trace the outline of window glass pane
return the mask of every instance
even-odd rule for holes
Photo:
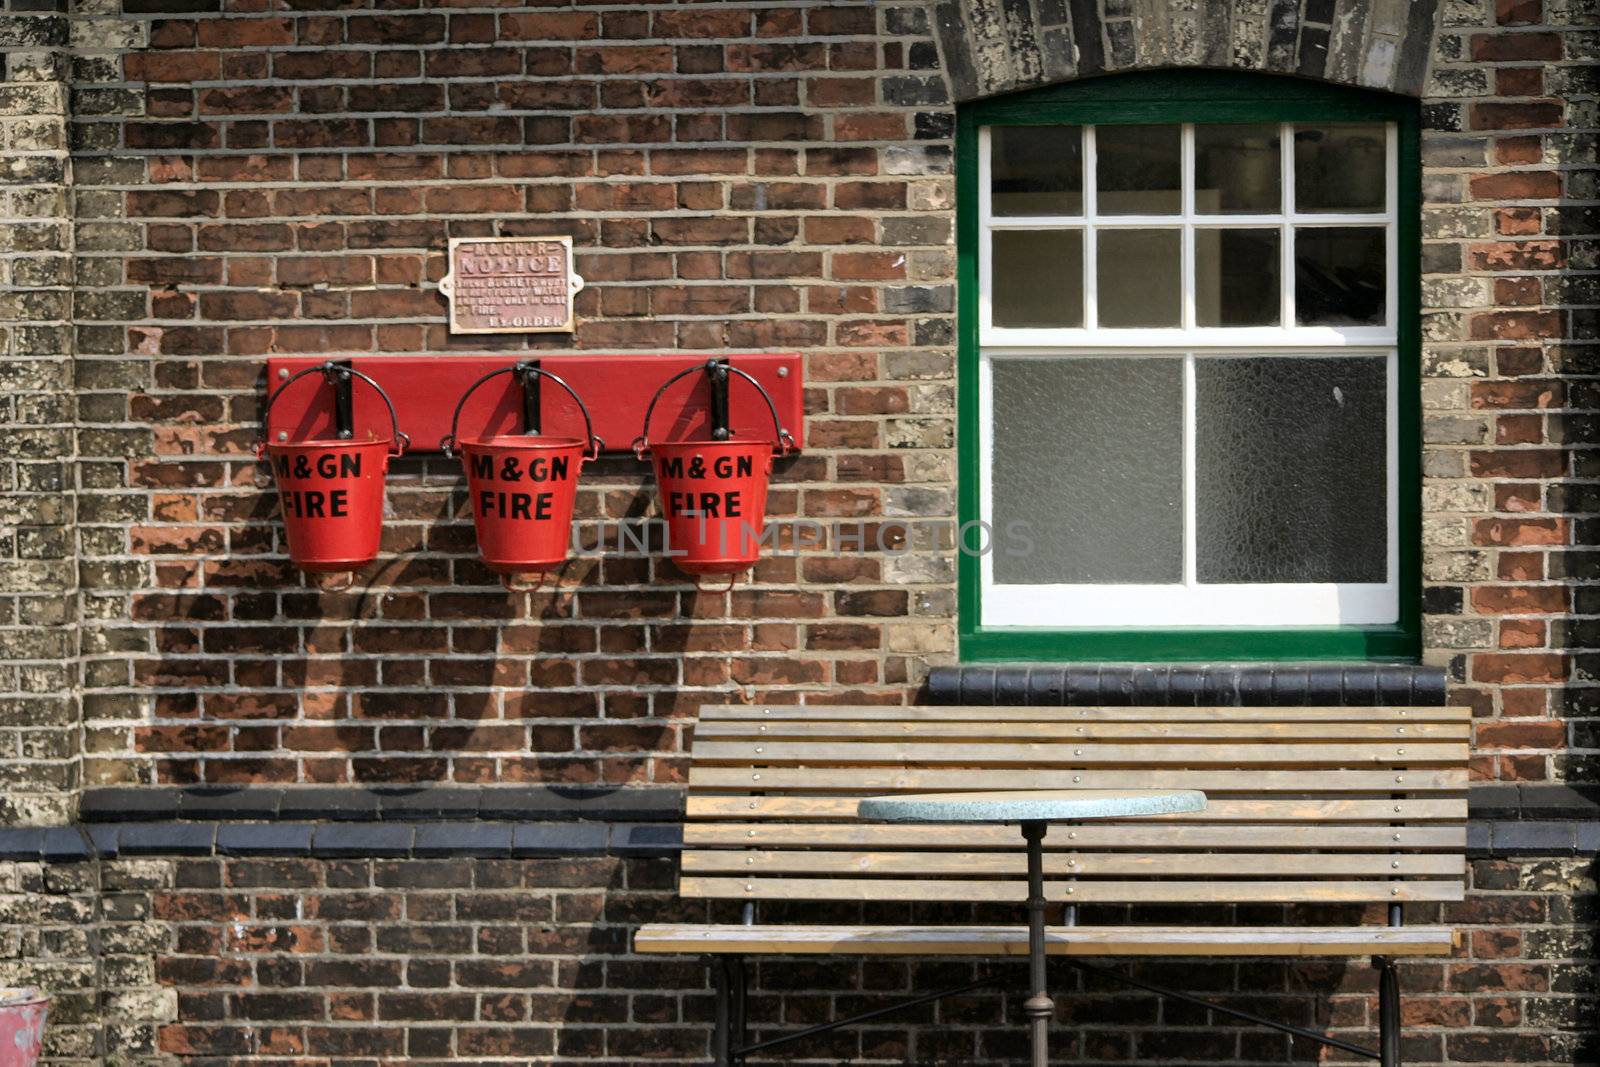
[[[1281,152],[1278,126],[1266,124],[1237,125],[1227,124],[1198,124],[1195,128],[1195,211],[1200,214],[1227,213],[1279,214],[1282,208],[1280,184]]]
[[[1077,215],[1082,213],[1082,128],[1077,126],[1024,126],[1020,127],[994,127],[991,131],[991,163],[992,213],[997,216],[1051,215]]]
[[[1385,180],[1386,176],[1385,129],[1384,124],[1333,124],[1318,126],[1296,126],[1294,148],[1295,170],[1295,209],[1300,212],[1382,212],[1385,208]]]
[[[1183,558],[1183,373],[1179,358],[1092,358],[998,359],[993,362],[993,575],[1000,584],[1083,583],[1181,583]],[[1032,551],[1006,532],[1012,522],[1025,522]]]
[[[1181,127],[1177,125],[1117,125],[1096,127],[1097,211],[1101,214],[1176,214],[1181,212]]]
[[[1197,577],[1202,583],[1319,582],[1383,582],[1387,571],[1386,364],[1385,357],[1307,357],[1198,358],[1195,377],[1196,549]]]
[[[992,236],[992,294],[993,324],[998,327],[1081,327],[1083,323],[1083,239],[1082,230],[1055,230],[1047,231],[995,231]]]
[[[1097,289],[1100,327],[1176,327],[1182,325],[1182,305],[1181,232],[1175,229],[1152,230],[1100,230],[1097,235],[1098,245]]]
[[[1280,318],[1280,232],[1275,229],[1203,229],[1195,232],[1196,267],[1195,276],[1197,325],[1204,327],[1277,325]]]
[[[1300,325],[1382,325],[1386,320],[1385,231],[1380,227],[1300,227],[1295,229],[1296,317]]]

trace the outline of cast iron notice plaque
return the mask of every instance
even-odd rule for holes
[[[573,298],[585,283],[574,271],[571,236],[519,238],[452,238],[449,243],[449,271],[439,284],[449,303],[449,328],[452,333],[479,334],[570,332],[574,329]]]

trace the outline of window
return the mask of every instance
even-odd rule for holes
[[[1416,131],[1413,105],[1386,96],[1258,76],[1181,72],[1103,78],[974,105],[961,113],[962,397],[962,654],[967,659],[1409,657],[1417,651]]]

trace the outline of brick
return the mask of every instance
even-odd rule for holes
[[[174,51],[130,56],[124,62],[125,75],[132,81],[167,82],[213,81],[221,77],[220,58],[219,53],[198,51],[182,52]]]
[[[1472,658],[1471,676],[1475,681],[1506,684],[1531,683],[1559,683],[1567,677],[1567,660],[1560,655],[1545,653],[1507,653],[1503,654],[1478,654]]]
[[[1554,545],[1566,543],[1570,535],[1567,521],[1562,519],[1478,519],[1473,524],[1473,543],[1493,545]]]
[[[1470,128],[1477,130],[1558,128],[1563,125],[1563,112],[1560,104],[1544,102],[1493,103],[1473,103],[1470,109]]]
[[[1480,34],[1472,38],[1472,57],[1479,61],[1509,62],[1539,60],[1560,60],[1562,53],[1561,38],[1558,34],[1539,32]]]
[[[327,824],[315,827],[312,845],[313,853],[320,856],[383,856],[406,855],[411,851],[415,832],[412,827],[401,825],[353,825]]]
[[[1477,723],[1473,742],[1481,748],[1528,748],[1547,749],[1564,747],[1566,735],[1565,725],[1558,721],[1515,720]]]
[[[1471,179],[1469,186],[1473,199],[1494,200],[1554,199],[1561,195],[1561,184],[1559,175],[1555,172],[1539,172],[1517,171],[1509,173],[1477,176]]]
[[[1472,591],[1472,603],[1478,611],[1485,614],[1520,614],[1562,612],[1568,609],[1568,599],[1566,590],[1558,586],[1477,586]]]
[[[1559,337],[1564,329],[1560,312],[1551,311],[1529,312],[1511,312],[1507,311],[1475,315],[1471,319],[1470,335],[1475,340],[1513,340],[1546,339]]]
[[[311,853],[312,826],[305,824],[276,824],[272,825],[224,825],[217,829],[216,849],[219,853],[246,856],[264,855],[269,856],[305,856]]]

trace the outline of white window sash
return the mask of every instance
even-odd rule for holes
[[[979,131],[979,362],[978,367],[980,518],[993,518],[993,361],[999,358],[1178,357],[1184,360],[1184,581],[1172,584],[995,584],[992,552],[1005,550],[1003,531],[995,531],[979,564],[982,627],[1077,629],[1201,627],[1254,628],[1391,624],[1399,619],[1399,529],[1396,184],[1397,133],[1392,123],[1387,134],[1386,210],[1380,214],[1295,214],[1292,203],[1292,124],[1282,124],[1282,214],[1230,216],[1196,214],[1193,193],[1193,126],[1183,125],[1183,211],[1175,216],[1096,216],[1093,127],[1084,127],[1084,216],[994,218],[991,211],[991,143],[989,127]],[[1203,584],[1196,581],[1194,367],[1199,359],[1264,355],[1301,357],[1370,355],[1386,361],[1386,580],[1381,583],[1271,583]],[[1376,327],[1300,327],[1294,323],[1293,233],[1296,226],[1383,225],[1386,237],[1386,322]],[[1083,230],[1084,329],[1021,329],[992,326],[992,232],[997,229],[1070,228]],[[1096,232],[1105,228],[1182,228],[1183,327],[1155,329],[1097,329]],[[1195,328],[1193,233],[1197,228],[1279,228],[1282,326],[1245,328]]]

